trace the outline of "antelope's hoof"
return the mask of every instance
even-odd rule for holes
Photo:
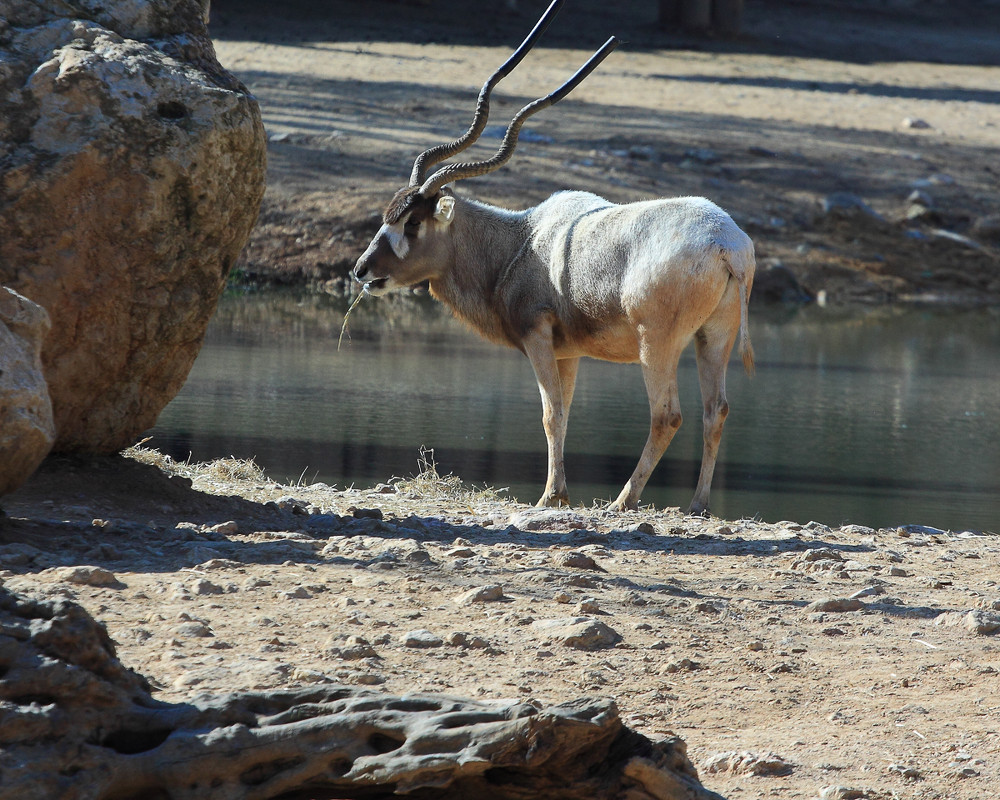
[[[690,516],[710,517],[710,512],[707,505],[692,503],[685,513]]]
[[[569,497],[567,492],[559,493],[547,493],[542,496],[536,504],[538,508],[551,507],[556,508],[570,505]]]

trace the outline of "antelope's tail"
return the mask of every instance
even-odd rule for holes
[[[728,251],[726,260],[731,274],[738,284],[740,303],[739,349],[746,374],[752,377],[755,372],[754,353],[748,330],[748,305],[754,277],[756,264],[752,241],[748,239],[747,247]]]

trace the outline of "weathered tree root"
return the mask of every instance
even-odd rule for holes
[[[30,600],[0,587],[0,799],[57,798],[64,800],[172,799],[253,800],[257,798],[375,798],[395,795],[442,800],[465,798],[626,798],[630,800],[722,800],[702,787],[679,737],[654,743],[623,725],[612,700],[585,699],[540,709],[528,703],[475,701],[436,695],[389,696],[369,690],[340,686],[284,691],[200,696],[189,703],[169,704],[152,699],[146,679],[120,665],[108,633],[77,604],[64,600]]]

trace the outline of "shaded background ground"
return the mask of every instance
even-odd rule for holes
[[[725,207],[754,238],[762,266],[786,266],[812,295],[825,289],[830,300],[888,301],[915,297],[956,302],[995,302],[1000,296],[995,166],[999,144],[996,7],[989,3],[895,5],[748,2],[744,32],[735,42],[688,37],[657,28],[655,2],[604,4],[582,0],[566,7],[537,50],[496,92],[490,128],[472,158],[490,152],[507,120],[520,106],[556,86],[612,31],[627,43],[563,104],[532,119],[517,155],[505,170],[459,187],[483,200],[521,209],[565,187],[591,190],[618,201],[687,194],[707,195]],[[249,85],[261,102],[270,137],[268,190],[261,219],[239,270],[248,282],[321,283],[345,274],[376,228],[381,207],[406,177],[415,154],[466,129],[480,83],[530,27],[544,3],[520,3],[517,15],[493,3],[470,13],[464,3],[329,3],[298,2],[277,11],[265,4],[214,5],[212,27],[221,61]],[[837,208],[847,194],[872,209]]]

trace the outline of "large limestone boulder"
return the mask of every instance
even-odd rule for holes
[[[6,287],[0,287],[0,495],[14,491],[31,475],[52,447],[55,434],[50,400],[41,362],[42,341],[49,329],[49,316],[40,306]]]
[[[229,271],[255,222],[264,188],[265,138],[258,106],[244,87],[218,65],[207,31],[202,4],[194,0],[5,0],[0,32],[0,280],[46,308],[53,324],[42,353],[57,428],[56,451],[112,452],[130,444],[145,430],[184,383]]]

